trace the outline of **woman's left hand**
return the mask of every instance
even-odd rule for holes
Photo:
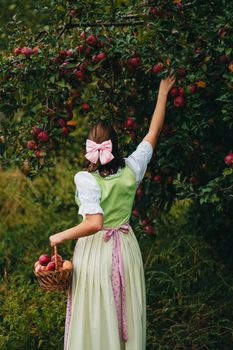
[[[51,235],[49,238],[51,247],[53,247],[55,245],[63,243],[63,240],[61,236],[61,233],[56,233],[58,234]]]

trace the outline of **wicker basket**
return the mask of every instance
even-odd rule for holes
[[[68,289],[72,281],[72,271],[74,270],[70,269],[58,270],[57,251],[57,247],[56,245],[52,247],[52,255],[55,255],[55,270],[53,271],[45,271],[37,272],[33,271],[37,279],[38,283],[40,287],[43,291],[59,291]]]

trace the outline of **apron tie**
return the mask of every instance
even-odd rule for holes
[[[121,225],[117,227],[104,227],[103,230],[108,230],[104,235],[104,240],[107,241],[113,236],[112,264],[112,285],[117,314],[118,324],[119,333],[123,340],[127,342],[128,336],[126,314],[126,303],[125,282],[124,271],[122,258],[121,254],[120,243],[120,231],[124,233],[128,233],[129,229],[129,223]]]

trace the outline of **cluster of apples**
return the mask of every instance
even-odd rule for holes
[[[51,256],[51,259],[50,256],[47,254],[43,254],[39,257],[38,261],[35,262],[34,266],[34,270],[36,273],[44,271],[55,271],[55,255]],[[72,268],[72,262],[68,260],[63,260],[61,256],[62,255],[57,255],[57,259],[58,271],[67,270],[65,269],[71,270]]]

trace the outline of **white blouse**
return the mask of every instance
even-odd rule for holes
[[[78,196],[80,203],[78,214],[81,214],[84,218],[85,214],[91,214],[100,213],[104,214],[103,210],[100,205],[101,191],[100,187],[94,176],[90,173],[86,171],[78,171],[74,176],[74,180],[76,187],[76,196]],[[151,159],[153,152],[153,148],[150,142],[142,140],[138,145],[135,151],[131,153],[128,157],[124,157],[125,162],[134,172],[136,176],[136,186],[138,187],[144,176],[149,162]],[[121,170],[119,167],[117,173],[108,175],[104,178],[109,178],[118,175]]]

